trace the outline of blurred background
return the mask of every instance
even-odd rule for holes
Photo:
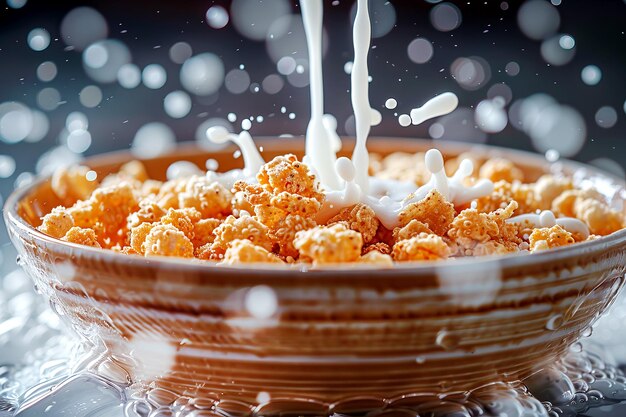
[[[176,141],[196,140],[209,147],[204,131],[215,123],[240,131],[242,119],[251,120],[251,135],[303,135],[309,116],[308,65],[305,39],[297,2],[285,0],[186,1],[85,1],[3,0],[0,14],[0,202],[18,185],[30,182],[34,175],[50,172],[58,164],[69,163],[89,155],[132,146],[137,155],[148,156],[169,150]],[[618,0],[441,1],[437,0],[386,1],[370,0],[374,40],[370,51],[371,103],[383,113],[383,122],[371,130],[373,135],[418,137],[486,143],[546,153],[547,159],[566,157],[592,163],[623,177],[626,160],[624,141],[626,101],[626,1]],[[337,116],[340,134],[355,133],[349,94],[352,51],[351,21],[356,11],[352,0],[325,0],[325,110]],[[461,106],[453,114],[416,126],[402,126],[398,118],[444,90],[457,93]],[[384,107],[389,97],[397,100],[396,108]],[[4,230],[0,230],[0,242],[7,243]]]

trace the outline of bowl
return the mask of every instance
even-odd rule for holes
[[[229,412],[245,414],[251,410],[338,413],[373,409],[385,404],[411,404],[421,393],[460,392],[497,381],[518,381],[557,361],[610,306],[622,286],[626,265],[626,229],[597,240],[535,254],[459,259],[452,261],[402,264],[386,270],[356,265],[314,269],[306,266],[223,266],[207,262],[168,258],[143,258],[63,242],[36,231],[41,217],[61,202],[51,190],[49,178],[43,178],[14,192],[6,202],[4,214],[10,236],[37,288],[86,341],[102,343],[113,361],[126,369],[135,380],[148,382],[179,394],[212,399]],[[241,162],[232,158],[232,148],[210,152],[191,146],[181,146],[168,155],[143,161],[151,177],[162,179],[169,164],[182,158],[203,166],[208,157],[218,160],[222,169],[233,169]],[[505,156],[517,162],[529,178],[536,178],[549,168],[543,157],[524,152],[481,146],[477,151],[486,156]],[[424,151],[434,145],[429,141],[376,138],[368,144],[370,150],[383,154],[399,150],[410,152]],[[563,160],[561,168],[581,181],[596,181],[604,187],[622,187],[624,182],[586,166]],[[134,158],[128,151],[95,157],[84,161],[101,177]],[[302,140],[273,139],[260,140],[266,159],[288,152],[302,155]],[[445,156],[454,156],[468,149],[468,145],[436,143]]]

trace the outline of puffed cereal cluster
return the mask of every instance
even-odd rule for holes
[[[576,189],[570,179],[546,175],[531,183],[525,182],[525,173],[510,160],[494,158],[481,163],[474,155],[464,154],[446,162],[446,171],[453,172],[461,159],[469,158],[478,166],[477,177],[492,180],[495,185],[493,193],[463,206],[455,206],[434,189],[421,200],[407,206],[399,215],[397,227],[390,230],[382,225],[372,208],[362,204],[345,207],[324,222],[318,222],[325,197],[307,166],[293,155],[278,156],[263,166],[258,174],[256,183],[237,181],[231,189],[224,186],[213,175],[184,177],[164,182],[149,179],[142,162],[135,161],[125,164],[117,173],[105,177],[100,183],[87,180],[88,167],[76,166],[56,171],[51,181],[52,189],[63,203],[43,217],[39,230],[60,240],[140,256],[170,256],[231,264],[254,263],[310,263],[314,265],[345,263],[366,263],[386,267],[396,262],[441,260],[456,257],[505,254],[526,251],[534,252],[573,244],[585,239],[558,226],[535,228],[532,224],[506,221],[516,215],[551,210],[559,217],[575,217],[589,226],[591,240],[624,228],[624,215],[610,208],[602,195],[596,191]],[[384,178],[411,181],[418,187],[429,180],[422,155],[395,153],[383,158],[372,158],[371,174]]]

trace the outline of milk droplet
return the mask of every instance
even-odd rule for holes
[[[388,98],[385,103],[385,107],[388,109],[395,109],[397,106],[397,101],[393,98]]]
[[[401,114],[398,118],[398,120],[399,124],[403,127],[408,127],[411,123],[411,117],[407,114]]]
[[[439,331],[436,337],[436,344],[442,347],[446,350],[452,350],[458,347],[460,341],[459,337],[444,329]]]
[[[245,307],[249,314],[258,319],[267,319],[271,317],[276,313],[278,306],[278,301],[277,296],[273,289],[264,285],[260,285],[252,288],[246,293],[245,300]]]

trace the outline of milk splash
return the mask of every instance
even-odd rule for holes
[[[306,134],[306,147],[304,160],[319,180],[326,197],[317,221],[325,221],[343,208],[359,203],[370,206],[385,227],[391,229],[398,225],[398,216],[408,205],[423,199],[431,190],[437,190],[447,200],[459,206],[492,193],[494,185],[491,181],[482,179],[471,185],[466,185],[465,180],[475,170],[472,161],[466,159],[461,162],[456,172],[450,177],[445,174],[443,157],[440,151],[432,149],[425,154],[425,165],[431,176],[427,183],[416,189],[414,183],[380,179],[368,176],[369,156],[367,149],[367,140],[371,127],[381,123],[381,113],[371,107],[369,100],[369,73],[367,60],[371,36],[371,25],[368,8],[368,0],[357,0],[357,11],[353,28],[354,61],[351,73],[351,101],[356,121],[356,143],[351,159],[336,156],[341,147],[341,140],[336,132],[337,122],[332,115],[324,114],[324,103],[322,59],[323,0],[301,0],[302,18],[306,34],[310,69],[311,115]],[[255,180],[255,175],[265,162],[259,153],[249,133],[245,130],[238,134],[229,133],[225,128],[216,126],[208,129],[206,133],[209,140],[215,143],[233,142],[240,147],[245,166],[244,170],[233,170],[220,175],[209,171],[209,176],[227,186],[231,186],[238,179]],[[432,118],[448,114],[455,110],[459,102],[455,93],[446,92],[431,99],[420,107],[412,110],[410,115],[411,123],[416,125]],[[588,231],[583,223],[575,219],[560,219],[548,222],[549,215],[554,216],[551,212],[544,212],[541,216],[532,214],[515,218],[510,221],[527,221],[545,228],[557,223],[568,230],[588,237]]]

